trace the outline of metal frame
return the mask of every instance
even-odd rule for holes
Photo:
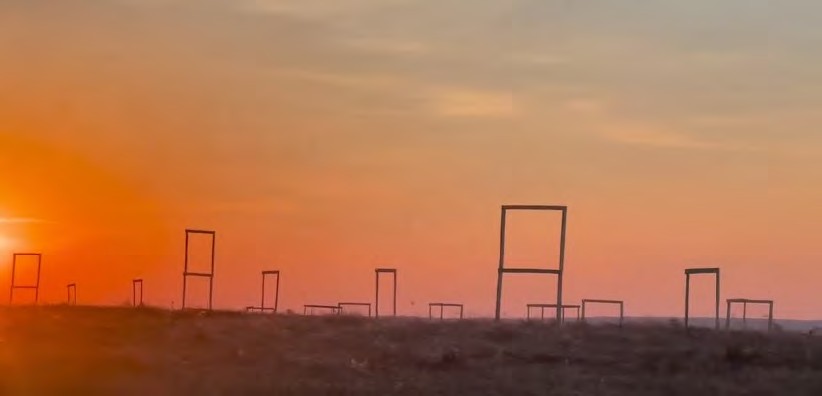
[[[186,300],[187,278],[191,276],[196,277],[203,277],[208,278],[209,283],[208,310],[212,310],[213,304],[213,284],[215,269],[216,231],[185,229],[185,253],[183,279],[183,288],[181,309],[186,309]],[[192,234],[206,235],[211,236],[211,265],[210,273],[189,272],[188,268],[189,260],[189,239]]]
[[[393,268],[376,268],[375,271],[375,276],[376,280],[375,283],[376,287],[375,298],[375,305],[374,316],[378,319],[380,315],[379,304],[380,274],[393,274],[393,311],[392,316],[397,317],[397,270]]]
[[[583,299],[581,305],[581,318],[583,322],[585,322],[586,316],[586,304],[600,304],[619,305],[619,326],[622,327],[624,323],[624,301],[618,300],[591,299],[590,299]]]
[[[261,301],[260,308],[262,312],[270,311],[276,314],[278,311],[279,302],[280,280],[280,270],[269,270],[267,271],[262,271]],[[274,304],[274,308],[267,308],[265,304],[265,289],[266,277],[269,275],[276,275],[276,288]]]
[[[349,306],[354,306],[367,307],[368,309],[368,317],[372,317],[372,305],[371,303],[349,302],[341,302],[337,304],[340,309],[340,314],[344,313],[343,312],[344,307]]]
[[[328,305],[324,305],[308,304],[304,306],[304,311],[303,315],[306,316],[309,314],[309,308],[310,310],[310,314],[313,315],[313,309],[326,309],[331,310],[332,314],[339,315],[342,309],[338,306]]]
[[[684,320],[686,330],[689,326],[689,313],[690,305],[689,301],[690,293],[690,281],[691,275],[707,274],[711,274],[715,275],[716,283],[715,290],[716,290],[715,313],[715,329],[720,330],[720,268],[713,268],[693,268],[685,269],[686,280],[685,297],[685,316]]]
[[[132,279],[132,307],[143,307],[143,279]],[[139,285],[139,305],[137,299],[137,285]]]
[[[737,303],[743,304],[743,328],[747,328],[747,304],[769,305],[768,328],[769,333],[773,328],[773,320],[774,300],[762,300],[739,298],[726,299],[727,304],[726,313],[726,330],[730,330],[731,312],[732,304]]]
[[[455,303],[429,303],[429,319],[433,319],[433,313],[432,311],[434,307],[440,307],[440,320],[444,320],[444,309],[447,307],[455,308],[459,308],[459,318],[461,321],[464,317],[464,305]]]
[[[77,305],[77,296],[76,285],[75,283],[71,283],[67,285],[67,304],[70,305]]]
[[[560,323],[564,323],[566,318],[565,310],[570,309],[575,309],[577,314],[577,321],[581,320],[581,305],[564,305],[560,306],[557,304],[527,304],[527,320],[531,320],[531,312],[532,308],[540,308],[540,320],[545,320],[544,312],[546,308],[550,308],[557,309],[561,314]]]
[[[10,293],[9,304],[13,304],[14,292],[17,289],[29,289],[35,291],[35,298],[34,305],[38,304],[39,300],[39,291],[41,275],[42,259],[42,254],[38,253],[13,253],[11,278],[10,285]],[[21,257],[36,257],[37,261],[37,276],[35,285],[17,285],[16,280],[16,273],[17,259]]]
[[[497,287],[495,319],[499,322],[501,315],[501,305],[503,281],[503,275],[511,273],[518,274],[548,274],[557,276],[557,298],[556,304],[557,308],[556,313],[557,323],[562,323],[563,313],[559,307],[563,306],[562,302],[563,278],[565,257],[566,241],[567,219],[568,210],[567,206],[543,205],[502,205],[501,210],[500,243],[500,248]],[[562,215],[559,261],[559,265],[558,269],[521,268],[505,268],[505,243],[507,210],[550,211],[560,211]]]

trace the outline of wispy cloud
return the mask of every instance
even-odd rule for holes
[[[360,37],[358,38],[351,38],[340,40],[341,44],[347,47],[360,51],[403,56],[418,56],[427,53],[431,51],[431,46],[420,41],[401,39],[380,38],[374,37],[368,38]]]
[[[370,9],[408,2],[410,0],[245,0],[243,4],[248,8],[255,11],[272,13],[307,18],[322,18],[333,17],[353,12],[359,12]]]
[[[44,223],[48,222],[46,220],[34,218],[16,217],[0,217],[0,224],[27,224]]]
[[[461,88],[435,88],[430,91],[429,98],[429,104],[433,112],[441,116],[485,118],[512,118],[519,113],[514,101],[513,93],[509,92],[476,90]]]
[[[420,107],[398,109],[403,113],[416,112],[443,117],[476,118],[511,118],[520,114],[521,110],[516,106],[513,93],[505,90],[490,90],[467,86],[443,86],[413,79],[405,76],[386,74],[373,74],[291,69],[277,69],[272,72],[281,77],[345,89],[379,91],[391,96],[412,99],[420,103]]]
[[[541,52],[532,52],[530,53],[514,53],[509,57],[509,61],[513,64],[531,66],[555,66],[567,64],[571,62],[571,58],[563,55]]]

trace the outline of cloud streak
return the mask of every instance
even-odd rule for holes
[[[0,224],[32,224],[45,223],[48,221],[41,219],[34,218],[16,217],[0,217]]]

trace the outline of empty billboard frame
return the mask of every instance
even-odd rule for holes
[[[14,253],[12,259],[12,270],[10,284],[10,293],[9,304],[13,304],[15,290],[20,289],[25,289],[34,290],[35,296],[34,304],[36,305],[39,301],[39,291],[41,275],[42,259],[42,254],[38,253]],[[18,285],[16,279],[17,262],[19,258],[30,257],[35,258],[37,262],[36,277],[35,283],[32,285]]]
[[[563,282],[566,242],[567,218],[568,210],[568,206],[548,205],[502,205],[501,210],[500,235],[500,247],[498,269],[495,319],[500,321],[501,313],[501,307],[503,280],[504,274],[537,274],[556,275],[557,281],[556,315],[557,323],[563,323],[562,300]],[[506,223],[507,213],[514,210],[529,211],[558,211],[562,214],[559,258],[558,269],[524,268],[505,268]]]
[[[439,308],[439,319],[444,321],[444,314],[445,308],[458,308],[459,312],[459,319],[464,319],[464,305],[457,303],[450,303],[434,302],[429,304],[429,319],[434,319],[433,312],[433,308]]]
[[[624,322],[624,302],[620,300],[596,299],[583,299],[581,305],[582,314],[581,312],[582,321],[585,322],[586,318],[586,309],[587,305],[594,304],[615,305],[619,305],[619,326],[622,327]]]
[[[397,270],[394,268],[376,268],[375,271],[375,302],[374,315],[377,319],[380,315],[379,306],[380,274],[388,274],[392,275],[393,281],[393,293],[392,316],[397,317]]]
[[[713,267],[711,268],[693,268],[685,269],[686,280],[685,295],[685,316],[684,320],[686,329],[689,327],[690,311],[690,280],[692,275],[699,275],[703,274],[715,276],[715,294],[716,292],[715,300],[715,329],[720,330],[720,268]]]
[[[212,310],[213,304],[213,285],[215,269],[215,255],[216,235],[216,231],[189,229],[185,229],[185,256],[184,261],[183,284],[181,309],[186,310],[186,299],[187,281],[188,277],[200,277],[207,278],[209,283],[208,300],[208,310]],[[193,272],[189,271],[189,242],[191,235],[203,235],[210,236],[211,240],[210,268],[210,272]]]
[[[726,330],[730,330],[731,312],[732,304],[743,304],[743,314],[742,319],[743,323],[743,327],[746,327],[747,321],[747,307],[749,304],[756,305],[768,305],[769,310],[768,315],[768,332],[772,331],[773,327],[774,300],[762,300],[739,298],[726,299],[727,304],[726,313]]]

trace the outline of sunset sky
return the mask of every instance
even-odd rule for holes
[[[821,318],[822,242],[822,3],[814,1],[771,1],[365,0],[0,0],[0,291],[8,285],[12,251],[44,252],[42,300],[62,303],[67,282],[77,282],[80,303],[121,304],[130,298],[131,278],[144,277],[146,303],[162,306],[180,305],[185,227],[217,230],[216,307],[237,308],[259,303],[260,270],[283,270],[281,305],[294,310],[306,303],[373,300],[374,267],[398,268],[400,314],[423,314],[431,301],[464,302],[468,316],[493,315],[501,203],[569,205],[566,299],[624,298],[628,315],[681,316],[685,267],[722,267],[722,297],[775,298],[778,318]],[[559,216],[517,214],[510,225],[511,265],[547,267],[556,254]],[[553,278],[513,276],[505,281],[505,315],[523,316],[525,302],[554,302]],[[697,279],[695,314],[710,315],[711,279]],[[194,280],[193,303],[204,303],[203,285]]]

